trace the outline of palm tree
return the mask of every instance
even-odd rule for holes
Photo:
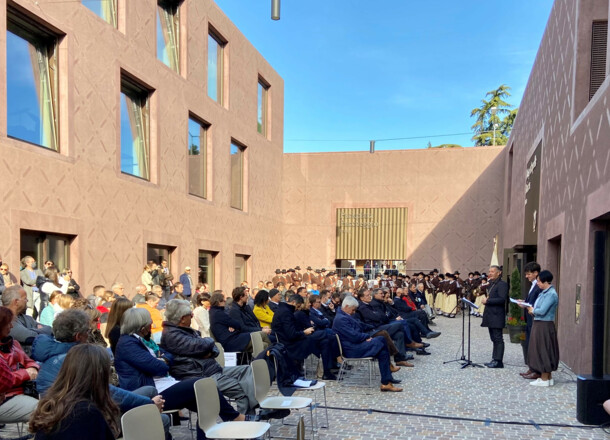
[[[493,145],[506,145],[516,117],[518,109],[511,110],[512,105],[505,101],[504,98],[510,96],[510,87],[503,84],[496,89],[488,92],[484,95],[489,99],[483,99],[480,107],[476,108],[471,111],[471,117],[476,117],[476,121],[471,128],[474,132],[473,140],[476,146]],[[493,139],[494,131],[495,125],[495,143]]]

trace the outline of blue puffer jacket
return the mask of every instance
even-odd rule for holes
[[[116,347],[115,358],[115,367],[118,375],[121,388],[129,390],[134,390],[143,386],[155,386],[154,377],[162,377],[167,375],[169,370],[168,364],[164,361],[153,356],[143,342],[135,336],[125,334],[120,337]]]
[[[36,381],[37,389],[41,396],[50,388],[58,374],[68,351],[78,343],[74,342],[69,343],[56,341],[53,337],[46,335],[40,335],[34,341],[32,348],[32,358],[38,361],[41,367]],[[135,407],[151,403],[151,399],[110,385],[111,397],[120,406],[121,414]]]

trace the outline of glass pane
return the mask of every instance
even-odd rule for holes
[[[207,65],[208,69],[208,96],[218,102],[220,102],[219,88],[220,66],[218,62],[220,55],[222,51],[220,46],[216,39],[212,35],[208,35],[208,61]]]
[[[158,245],[147,245],[147,261],[151,260],[158,264],[161,264],[161,261],[164,259],[168,261],[168,268],[171,261],[170,257],[171,251],[172,253],[172,248],[166,246]]]
[[[179,71],[179,11],[177,6],[165,5],[157,7],[156,16],[156,28],[157,58],[177,73]]]
[[[50,87],[50,80],[47,57],[43,55],[44,48],[37,49],[33,44],[7,30],[7,131],[9,136],[52,149],[56,149],[55,134],[54,105]]]
[[[116,0],[82,0],[82,4],[107,22],[115,27],[117,26],[116,19]]]
[[[141,98],[136,97],[121,93],[121,172],[148,179],[148,149],[146,137],[146,130],[145,113],[147,110]]]
[[[60,237],[52,236],[48,236],[47,239],[48,251],[47,258],[54,262],[56,267],[60,270],[67,267],[70,267],[68,259],[68,240]]]
[[[34,232],[30,231],[23,231],[22,229],[21,233],[20,254],[20,258],[24,258],[25,256],[29,256],[33,257],[36,261],[38,266],[41,267],[43,263],[42,248],[42,239],[39,233]]]
[[[209,287],[209,291],[212,292],[214,291],[214,255],[209,252],[199,250],[199,263],[198,261],[199,270],[198,279],[199,283],[207,283]]]
[[[193,119],[189,119],[188,126],[188,158],[189,180],[189,193],[203,198],[207,198],[206,189],[206,128]]]
[[[262,84],[259,81],[258,86],[258,105],[257,131],[262,134],[265,135],[264,104],[264,94],[265,90]]]
[[[241,255],[235,255],[235,276],[234,283],[237,287],[242,281],[247,281],[246,275],[247,277],[246,266],[246,257]]]
[[[243,161],[243,149],[232,143],[231,146],[231,207],[239,209],[243,209],[243,169],[242,165]]]

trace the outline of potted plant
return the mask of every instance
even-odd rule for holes
[[[526,322],[523,315],[523,310],[516,304],[511,302],[509,305],[509,314],[507,324],[510,340],[513,343],[520,343],[525,334],[525,330]],[[521,299],[521,282],[519,270],[515,268],[510,277],[510,297],[516,299]]]

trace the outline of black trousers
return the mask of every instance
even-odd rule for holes
[[[502,328],[488,328],[489,332],[491,341],[492,341],[493,345],[492,359],[498,361],[503,362],[504,349],[503,330]]]

